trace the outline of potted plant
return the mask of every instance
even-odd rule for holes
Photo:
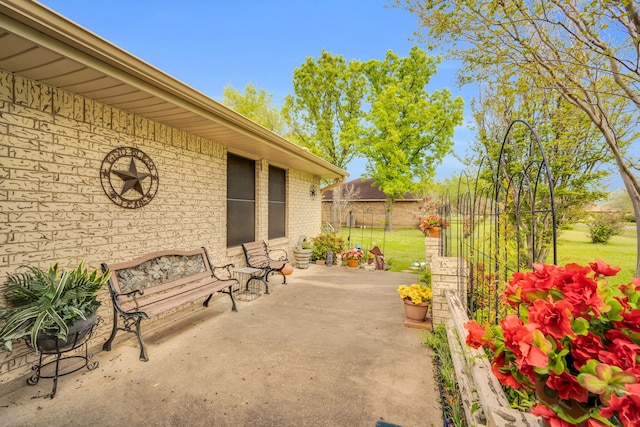
[[[350,248],[342,253],[342,258],[347,260],[347,266],[351,268],[358,268],[360,260],[364,257],[364,251],[359,248]]]
[[[334,231],[324,231],[312,239],[313,249],[312,260],[319,261],[325,261],[329,252],[334,254],[341,253],[344,249],[344,240]]]
[[[300,236],[297,244],[293,250],[295,266],[300,269],[308,269],[309,261],[313,253],[313,247],[307,240],[306,236]]]
[[[496,325],[480,325],[473,319],[464,326],[469,331],[466,343],[475,348],[483,347],[492,359],[492,370],[500,382],[508,388],[531,394],[535,404],[531,409],[532,413],[543,417],[545,424],[553,426],[640,426],[640,285],[640,277],[628,284],[615,286],[608,283],[606,277],[615,276],[619,269],[598,260],[587,267],[572,263],[562,267],[552,265],[534,264],[533,272],[516,272],[507,284],[503,299],[511,311]]]
[[[426,284],[420,283],[415,283],[410,285],[400,285],[397,290],[404,304],[406,319],[415,322],[425,322],[429,306],[433,296],[431,287]]]
[[[423,218],[419,226],[424,235],[429,235],[432,237],[438,237],[441,229],[449,227],[449,222],[445,219],[437,215],[431,214],[433,215],[428,215]]]
[[[0,307],[0,346],[5,350],[12,351],[12,340],[24,339],[37,351],[65,350],[79,340],[78,334],[88,332],[96,321],[96,312],[101,303],[96,296],[98,292],[108,280],[109,272],[102,274],[95,270],[91,272],[87,270],[83,261],[74,269],[64,273],[57,263],[45,270],[30,266],[25,266],[27,271],[10,275],[0,289],[4,306]]]

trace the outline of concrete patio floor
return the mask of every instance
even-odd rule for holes
[[[170,318],[159,327],[143,331],[150,359],[147,363],[138,360],[139,350],[135,338],[117,342],[112,351],[94,354],[99,367],[92,371],[82,370],[60,378],[55,399],[49,399],[53,380],[43,379],[35,386],[26,386],[0,398],[0,426],[375,426],[379,419],[406,427],[442,426],[439,396],[434,378],[431,349],[424,344],[424,330],[403,327],[403,306],[396,292],[397,285],[415,281],[415,274],[368,271],[312,265],[308,270],[295,269],[284,286],[279,276],[271,277],[270,295],[263,295],[253,301],[238,303],[239,313],[231,313],[228,297],[223,295],[207,308],[192,310]]]

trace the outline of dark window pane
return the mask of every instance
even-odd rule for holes
[[[227,247],[239,246],[243,243],[247,242],[251,242],[255,240],[255,203],[251,201],[241,201],[227,200]]]
[[[227,247],[234,247],[246,242],[250,242],[255,240],[255,161],[230,154],[228,154],[227,169]]]
[[[269,239],[273,239],[285,236],[285,215],[286,207],[285,203],[273,202],[269,202]]]
[[[255,161],[230,154],[228,154],[227,171],[227,199],[255,200]]]
[[[274,201],[285,202],[286,194],[286,179],[285,170],[273,166],[269,166],[269,201]]]
[[[269,223],[268,233],[269,239],[285,237],[286,219],[286,170],[272,166],[269,166],[269,192],[268,197],[269,201],[268,216],[268,225]]]

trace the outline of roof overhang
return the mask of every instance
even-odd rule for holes
[[[224,145],[232,152],[258,159],[265,159],[283,167],[300,170],[325,179],[334,179],[346,176],[346,172],[219,103],[40,4],[22,0],[3,0],[0,4],[0,68],[25,77],[170,126]]]

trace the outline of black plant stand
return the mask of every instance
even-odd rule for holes
[[[73,332],[70,331],[66,341],[47,339],[54,344],[44,348],[39,343],[38,348],[40,354],[38,364],[31,368],[35,371],[33,375],[27,379],[27,384],[32,385],[36,385],[41,378],[49,379],[53,379],[53,387],[49,398],[54,398],[57,390],[57,384],[58,378],[78,371],[85,367],[90,371],[95,369],[99,366],[97,361],[91,361],[93,354],[89,354],[88,349],[88,341],[93,334],[98,324],[102,322],[102,318],[97,317],[94,323],[83,329]],[[67,356],[62,356],[84,345],[84,354]],[[43,375],[43,370],[55,364],[55,370],[53,375]],[[62,361],[69,361],[69,369],[61,372],[60,366]],[[48,355],[55,355],[55,359],[47,363],[43,364],[43,357]],[[81,365],[76,367],[72,360],[79,359],[83,361]]]

